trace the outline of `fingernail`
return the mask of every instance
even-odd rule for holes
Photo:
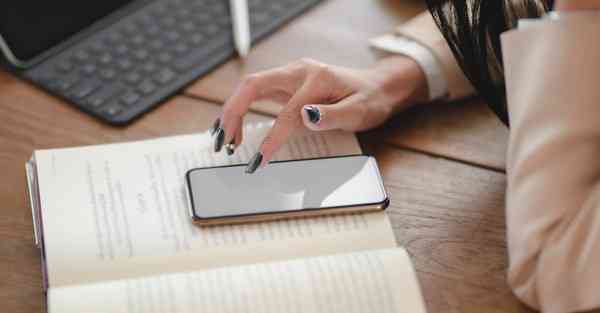
[[[212,137],[213,136],[214,136],[218,130],[220,126],[220,118],[217,118],[213,124],[213,125],[210,132]]]
[[[262,153],[258,152],[251,158],[251,159],[249,162],[245,171],[247,174],[251,174],[255,172],[258,167],[259,167],[262,161],[263,157]]]
[[[216,133],[216,135],[214,145],[214,151],[216,152],[220,152],[223,146],[224,142],[225,133],[223,129],[219,127]]]
[[[233,141],[229,143],[230,144],[225,145],[226,151],[228,155],[233,155],[235,151],[235,145]]]
[[[308,115],[310,122],[314,124],[318,124],[319,123],[321,119],[321,115],[320,111],[317,107],[313,106],[305,106],[304,109]]]

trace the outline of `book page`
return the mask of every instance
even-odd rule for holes
[[[256,312],[277,313],[328,313],[332,312],[357,313],[424,313],[425,309],[417,280],[407,253],[402,248],[397,248],[337,255],[306,258],[288,261],[239,266],[196,272],[169,274],[142,278],[51,289],[48,295],[50,313],[89,312],[140,313],[167,312],[190,313]]]
[[[35,153],[40,192],[41,213],[49,287],[170,272],[177,272],[240,264],[395,246],[394,236],[386,216],[382,213],[286,220],[274,222],[202,228],[192,224],[188,208],[184,175],[192,167],[244,163],[253,155],[270,125],[249,126],[245,133],[245,142],[231,158],[223,152],[216,154],[212,151],[212,138],[206,133],[119,144],[39,151]],[[324,133],[301,133],[291,141],[277,154],[276,159],[300,158],[361,153],[355,135],[339,132]]]

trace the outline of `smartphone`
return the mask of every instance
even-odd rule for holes
[[[390,203],[375,159],[371,156],[355,155],[350,156],[295,160],[291,161],[276,161],[252,174],[244,173],[246,164],[193,169],[188,171],[186,176],[190,214],[195,223],[201,225],[219,225],[266,221],[290,218],[384,210]]]

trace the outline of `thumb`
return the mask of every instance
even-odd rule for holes
[[[356,130],[362,123],[364,116],[364,108],[357,100],[351,96],[335,104],[312,104],[304,105],[301,112],[303,123],[308,129],[315,131],[322,131],[335,129],[350,130]]]

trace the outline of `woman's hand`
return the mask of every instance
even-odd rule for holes
[[[225,105],[221,116],[215,123],[212,132],[215,137],[215,152],[220,151],[226,142],[227,154],[233,154],[235,147],[242,143],[243,118],[254,101],[268,99],[281,103],[283,107],[272,128],[268,133],[258,152],[249,163],[246,173],[252,173],[260,166],[264,166],[287,140],[296,129],[303,127],[316,131],[339,129],[350,131],[360,131],[372,128],[381,124],[395,112],[407,107],[411,104],[426,100],[427,90],[425,76],[415,61],[404,56],[395,56],[384,60],[372,69],[366,70],[359,70],[328,65],[312,60],[304,59],[285,66],[253,74],[246,77]]]

